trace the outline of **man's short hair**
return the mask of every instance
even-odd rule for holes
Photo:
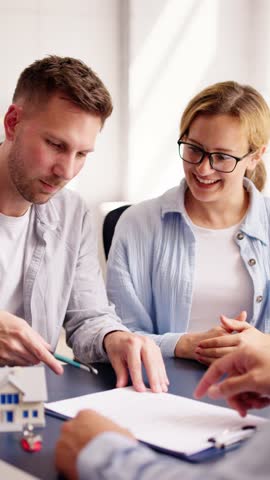
[[[52,55],[36,61],[26,68],[21,74],[18,80],[13,97],[13,102],[15,103],[20,100],[39,103],[45,102],[53,95],[58,93],[76,105],[83,110],[100,118],[103,124],[108,116],[112,113],[113,106],[110,94],[98,76],[84,63],[80,60],[69,57],[61,57]]]

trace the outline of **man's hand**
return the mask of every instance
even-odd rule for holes
[[[79,412],[75,418],[69,421],[65,422],[61,430],[61,435],[56,446],[55,463],[58,470],[64,474],[67,479],[74,480],[78,480],[78,475],[76,467],[78,456],[81,450],[85,447],[87,443],[94,439],[98,435],[106,431],[116,432],[135,440],[132,434],[127,430],[119,426],[110,420],[92,410],[83,410]]]
[[[138,391],[146,391],[142,376],[142,364],[144,365],[148,378],[151,390],[154,392],[167,392],[169,383],[160,349],[153,340],[145,336],[139,335],[132,333],[119,331],[115,331],[106,335],[104,341],[104,346],[111,363],[115,371],[117,379],[116,387],[125,387],[128,383],[128,374],[129,372],[134,388]]]
[[[265,345],[270,347],[270,336],[261,332],[257,329],[245,321],[246,317],[246,312],[242,312],[236,319],[230,319],[222,315],[220,319],[222,327],[227,330],[228,334],[223,336],[204,340],[199,343],[195,351],[198,360],[206,364],[211,364],[214,360],[234,351],[237,348],[247,345],[257,346],[260,347]],[[230,334],[233,332],[239,332],[237,333]]]
[[[18,365],[23,366],[35,365],[42,361],[49,366],[56,374],[63,374],[63,368],[50,352],[50,345],[21,318],[4,311],[0,311],[0,365],[3,366],[5,365],[12,366]]]
[[[200,398],[207,394],[212,399],[225,398],[228,404],[237,410],[241,416],[245,416],[249,408],[261,408],[270,404],[270,351],[269,346],[258,349],[250,346],[243,347],[215,361],[206,372],[197,387],[194,393],[195,398]],[[219,383],[217,383],[224,374],[227,374],[227,378]]]

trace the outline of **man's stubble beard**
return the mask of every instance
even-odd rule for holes
[[[59,190],[52,194],[42,194],[34,191],[32,185],[36,179],[34,178],[27,178],[25,171],[25,164],[23,158],[20,153],[20,149],[18,140],[16,140],[13,145],[8,157],[8,169],[11,181],[17,191],[24,199],[30,203],[39,204],[43,204],[49,201],[51,197],[61,189],[64,185],[59,186]],[[55,180],[51,182],[57,185],[57,184]]]

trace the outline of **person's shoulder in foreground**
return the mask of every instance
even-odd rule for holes
[[[260,480],[265,480],[268,476],[270,468],[269,446],[270,436],[270,429],[269,424],[235,452],[231,452],[214,464],[207,464],[191,465],[164,455],[158,454],[137,442],[131,433],[102,416],[91,410],[86,410],[79,413],[76,418],[66,423],[62,428],[62,433],[56,449],[56,464],[58,469],[66,475],[68,479],[92,480],[109,479],[155,480],[157,478],[195,480],[206,478],[210,480],[243,480],[256,478]],[[251,408],[261,408],[270,404],[270,384],[268,372],[270,367],[270,358],[269,345],[260,350],[250,347],[243,348],[218,360],[210,367],[201,380],[195,391],[195,397],[199,398],[206,394],[213,398],[226,398],[230,406],[235,407],[242,416],[246,415],[247,410]],[[223,379],[226,373],[228,378]]]
[[[158,479],[175,480],[182,478],[186,480],[254,480],[267,480],[270,469],[269,450],[268,446],[270,441],[270,429],[268,425],[245,445],[241,446],[239,451],[231,452],[224,458],[214,465],[196,464],[192,465],[182,460],[159,454],[148,448],[120,434],[110,432],[102,434],[91,442],[92,443],[83,449],[78,459],[77,468],[80,480],[127,480],[154,480]]]

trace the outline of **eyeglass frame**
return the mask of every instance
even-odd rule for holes
[[[194,144],[178,139],[177,143],[178,145],[178,150],[180,158],[187,163],[195,165],[199,165],[203,161],[206,156],[208,157],[211,168],[216,171],[223,173],[232,173],[235,169],[239,161],[243,160],[245,158],[252,153],[253,153],[251,149],[250,151],[243,156],[242,157],[238,157],[222,152],[209,152]],[[216,169],[213,165],[212,155],[214,155],[215,154],[223,154],[230,157],[234,159],[236,163],[233,169],[229,171],[224,171]],[[180,152],[180,144],[189,145],[196,148],[200,151],[202,152],[202,156],[200,160],[197,162],[193,162],[186,160],[185,159],[181,157]]]

